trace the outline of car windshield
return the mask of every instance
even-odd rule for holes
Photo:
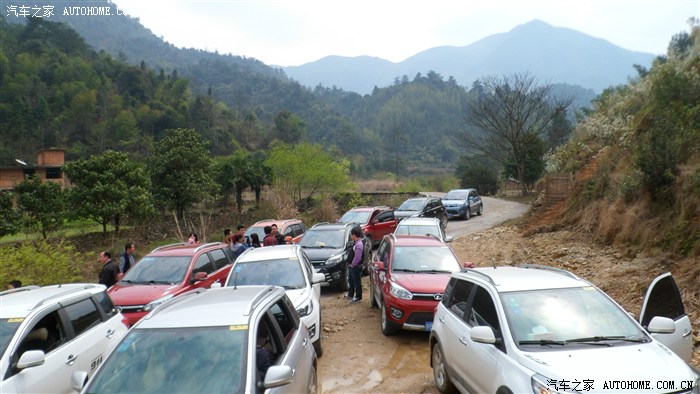
[[[344,223],[349,223],[364,224],[368,222],[371,212],[367,211],[347,211],[339,220],[339,222]]]
[[[396,234],[417,235],[434,235],[441,238],[441,234],[438,225],[406,225],[400,224],[396,229],[394,233]]]
[[[243,392],[245,388],[248,326],[238,326],[147,329],[132,329],[109,356],[94,377],[90,379],[84,393],[208,393]]]
[[[404,246],[395,248],[391,269],[394,272],[429,272],[427,273],[441,272],[450,273],[459,271],[461,268],[458,261],[450,249],[446,246],[421,247],[415,246]]]
[[[468,192],[458,191],[451,191],[446,194],[443,198],[443,200],[465,200],[467,197]]]
[[[1,351],[0,356],[4,358],[4,353],[18,328],[24,320],[23,318],[7,318],[3,319],[0,319],[0,349]]]
[[[298,259],[285,258],[281,259],[243,262],[236,262],[233,268],[233,274],[228,278],[227,286],[242,285],[268,285],[279,286],[288,289],[297,289],[305,287],[304,273]]]
[[[125,274],[122,281],[130,283],[145,284],[170,284],[181,283],[186,277],[192,257],[190,256],[147,256],[142,259]]]
[[[250,238],[250,236],[254,233],[258,234],[258,237],[261,242],[264,238],[265,234],[264,231],[264,227],[250,227],[245,231],[244,235]]]
[[[397,210],[402,211],[420,211],[423,209],[424,201],[422,200],[408,200],[401,204]]]
[[[299,242],[299,245],[306,248],[333,248],[335,249],[344,248],[346,239],[345,232],[345,228],[338,228],[340,229],[326,230],[316,230],[312,229],[306,232]]]
[[[646,339],[646,335],[639,329],[630,316],[596,288],[588,286],[575,288],[511,292],[504,293],[500,296],[515,343],[522,345],[539,345],[548,341],[559,341],[565,345],[568,341],[576,342],[585,339],[595,340],[601,338]]]

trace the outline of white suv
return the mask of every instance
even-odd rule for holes
[[[47,393],[72,392],[71,374],[78,370],[93,372],[126,333],[128,329],[124,322],[124,318],[114,305],[105,291],[105,286],[96,284],[65,284],[41,287],[32,286],[0,292],[0,343],[2,354],[0,361],[0,371],[2,378],[0,389],[1,393],[18,392]]]
[[[247,250],[237,258],[230,272],[225,286],[255,285],[272,285],[284,288],[304,324],[308,327],[310,336],[318,357],[322,357],[323,351],[322,347],[321,330],[320,284],[326,280],[324,274],[316,273],[304,251],[299,245],[279,245],[272,247],[252,248]]]
[[[684,310],[677,287],[670,274],[665,274],[655,280],[647,293],[639,324],[606,294],[588,282],[566,271],[544,266],[526,265],[519,267],[500,267],[469,269],[454,273],[437,308],[430,338],[431,360],[436,386],[442,392],[455,391],[481,393],[631,392],[697,393],[700,374],[688,365],[692,350],[689,319]]]

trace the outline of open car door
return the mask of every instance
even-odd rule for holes
[[[653,318],[657,316],[668,318],[674,321],[675,329],[673,333],[651,333],[653,337],[673,351],[681,358],[687,362],[691,360],[693,350],[690,319],[685,312],[680,293],[671,273],[665,273],[655,278],[648,288],[640,314],[640,323],[646,330]]]

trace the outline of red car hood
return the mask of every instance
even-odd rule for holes
[[[413,293],[443,293],[451,276],[451,273],[423,274],[414,274],[404,273],[398,274],[394,273],[391,278],[398,284]]]
[[[135,305],[144,305],[162,296],[177,292],[183,287],[179,284],[175,285],[134,285],[126,284],[120,285],[119,282],[113,286],[107,291],[114,304],[118,306]]]

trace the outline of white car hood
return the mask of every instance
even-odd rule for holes
[[[295,308],[300,307],[302,302],[303,302],[310,296],[311,292],[311,288],[304,288],[300,289],[286,289],[286,293],[288,297],[292,302]]]
[[[616,344],[612,347],[592,346],[588,348],[573,348],[569,350],[562,350],[542,352],[523,352],[517,360],[523,365],[548,379],[560,381],[565,380],[570,383],[574,381],[582,382],[586,380],[592,381],[592,390],[582,391],[583,382],[578,391],[590,393],[604,392],[646,393],[672,392],[681,390],[681,381],[695,381],[690,368],[677,355],[661,344],[655,341],[647,344]],[[620,387],[614,387],[615,382],[620,381],[650,381],[648,390],[638,388],[625,390]],[[665,386],[657,388],[657,382],[675,381],[675,390],[663,390]]]
[[[466,203],[466,200],[442,200],[443,205],[446,206],[458,205],[462,205]]]

